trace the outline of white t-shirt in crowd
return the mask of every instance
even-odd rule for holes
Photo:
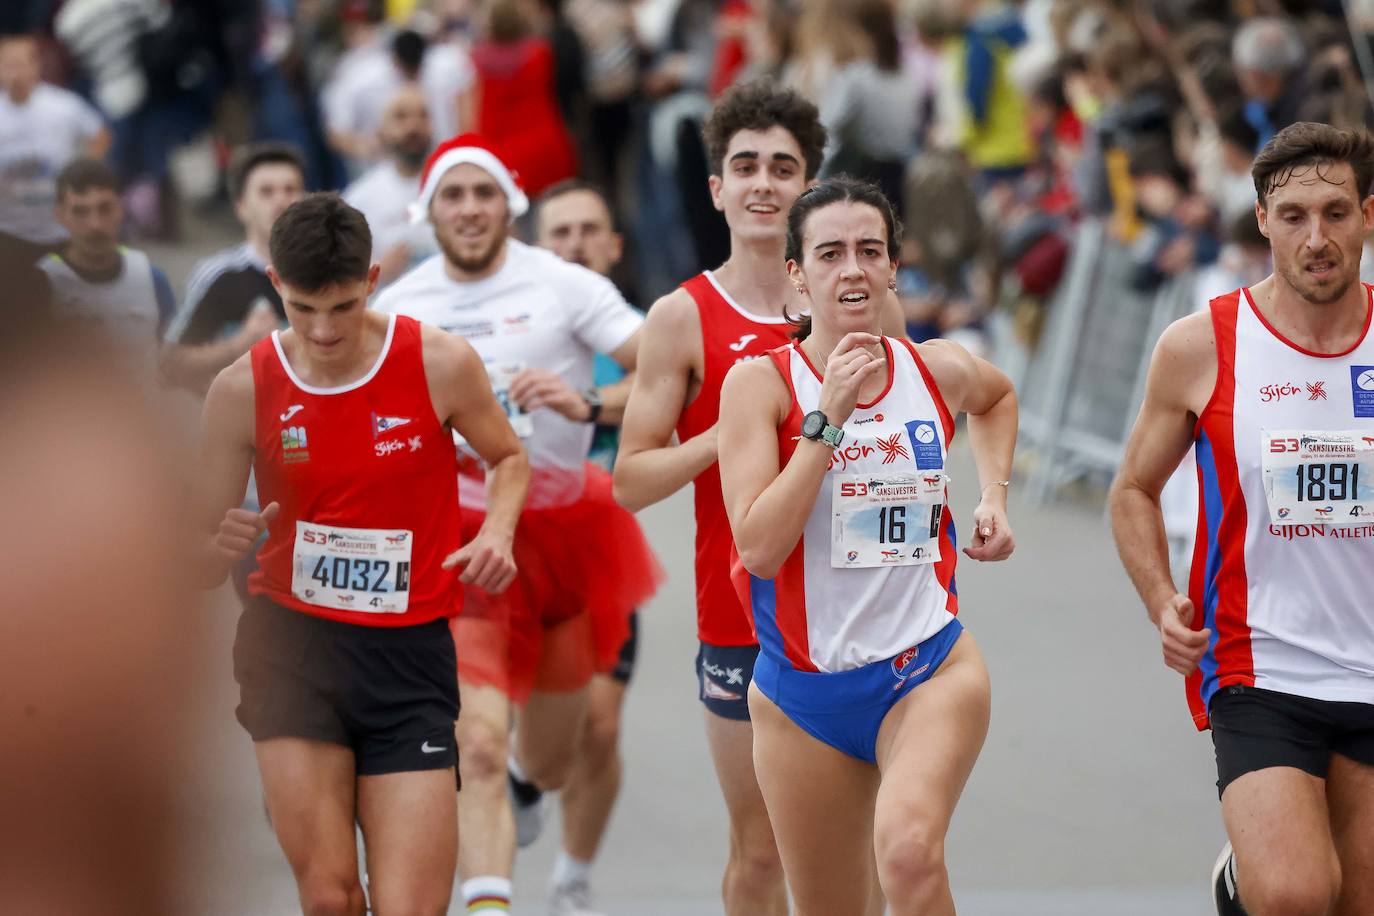
[[[378,41],[352,49],[341,56],[329,81],[322,91],[322,105],[325,124],[330,132],[373,136],[379,127],[385,106],[397,89],[404,85],[406,79],[393,61],[387,41]],[[439,43],[427,47],[420,69],[419,82],[425,98],[433,135],[438,142],[457,134],[457,97],[475,81],[475,70],[466,52],[451,43]]]
[[[426,222],[414,224],[409,220],[408,206],[418,198],[420,189],[420,175],[404,177],[389,159],[371,168],[346,188],[343,193],[344,200],[363,213],[373,234],[373,260],[379,259],[398,244],[406,244],[411,251],[412,265],[438,252],[431,225]]]
[[[63,167],[81,154],[86,146],[103,128],[102,118],[94,108],[73,92],[40,82],[23,105],[17,105],[8,94],[0,92],[0,173],[0,230],[39,244],[50,244],[64,239],[66,234],[54,217],[56,177]]]
[[[562,376],[575,391],[592,387],[594,354],[614,352],[638,330],[643,320],[608,279],[584,267],[563,261],[552,253],[511,239],[507,242],[506,261],[493,277],[470,283],[457,283],[446,275],[443,254],[431,257],[385,290],[373,305],[379,311],[406,315],[467,339],[496,377],[513,367],[545,369]],[[570,501],[580,493],[580,470],[586,461],[593,432],[592,424],[574,422],[546,407],[529,414],[532,430],[525,443],[535,475],[528,504],[533,507]],[[460,497],[467,506],[485,506],[483,489],[463,477]],[[540,471],[546,479],[577,480],[575,493],[543,492]],[[558,470],[578,473],[559,476]]]

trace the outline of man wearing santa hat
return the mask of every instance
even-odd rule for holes
[[[586,713],[588,683],[595,671],[605,668],[624,643],[632,610],[649,598],[663,575],[633,517],[613,501],[609,474],[585,461],[595,423],[619,422],[628,393],[628,383],[592,389],[594,354],[603,352],[632,373],[642,320],[605,277],[510,237],[509,224],[528,210],[528,199],[497,151],[475,134],[458,136],[441,145],[427,161],[412,218],[431,222],[440,251],[381,293],[376,309],[406,315],[466,338],[486,363],[494,391],[531,457],[530,495],[515,531],[516,582],[500,596],[470,590],[454,627],[463,704],[457,727],[461,777],[459,869],[467,912],[501,912],[508,908],[516,837],[512,805],[564,784]],[[460,441],[460,499],[465,533],[475,533],[484,520],[485,498],[481,463]],[[521,818],[522,845],[533,840],[535,818]],[[510,740],[511,707],[519,713],[515,741]]]

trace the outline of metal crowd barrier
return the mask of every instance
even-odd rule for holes
[[[1168,324],[1192,310],[1194,278],[1191,272],[1172,278],[1155,290],[1142,293],[1131,285],[1132,261],[1128,249],[1109,235],[1104,221],[1086,221],[1077,228],[1065,277],[1049,302],[1043,334],[1036,352],[1031,356],[1020,387],[1021,424],[1018,448],[1027,474],[1027,498],[1038,504],[1057,498],[1067,484],[1084,479],[1108,481],[1118,467],[1143,396],[1148,365],[1156,341]]]

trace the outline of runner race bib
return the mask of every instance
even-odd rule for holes
[[[515,377],[527,367],[522,363],[487,363],[486,367],[498,402],[506,414],[515,432],[520,439],[526,440],[532,436],[533,430],[532,416],[524,411],[509,395],[509,389]]]
[[[532,416],[524,411],[510,396],[509,391],[512,382],[516,376],[526,368],[523,363],[503,363],[485,362],[495,396],[517,436],[523,441],[528,440],[533,434]],[[471,452],[466,439],[455,429],[452,435],[456,445],[461,449]]]
[[[948,476],[938,470],[914,474],[880,475],[834,475],[831,567],[840,568],[860,568],[932,564],[940,559],[939,536]]]
[[[1263,476],[1271,523],[1279,525],[1314,524],[1341,526],[1367,524],[1374,515],[1374,433],[1367,429],[1335,431],[1263,430],[1261,434]]]
[[[322,608],[369,613],[405,613],[408,604],[413,534],[407,530],[385,530],[336,527],[298,520],[293,559],[292,593],[299,600]]]

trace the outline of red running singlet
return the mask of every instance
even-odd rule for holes
[[[249,590],[282,606],[333,620],[378,627],[409,626],[457,614],[462,602],[456,570],[442,570],[442,559],[461,545],[456,460],[452,439],[435,414],[423,365],[420,324],[409,318],[392,315],[386,338],[373,369],[356,382],[335,388],[308,387],[291,369],[276,333],[256,344],[251,351],[256,413],[255,471],[261,506],[276,501],[281,507],[258,554],[259,569],[249,576]]]
[[[676,429],[680,442],[706,431],[719,420],[720,392],[726,374],[734,364],[764,355],[769,350],[787,343],[793,326],[782,317],[770,318],[751,314],[738,305],[707,270],[681,284],[697,304],[701,327],[703,358],[702,388],[682,412]],[[732,535],[724,505],[718,465],[713,463],[694,480],[696,534],[695,568],[699,640],[713,645],[739,646],[756,644],[753,628],[731,580]]]

